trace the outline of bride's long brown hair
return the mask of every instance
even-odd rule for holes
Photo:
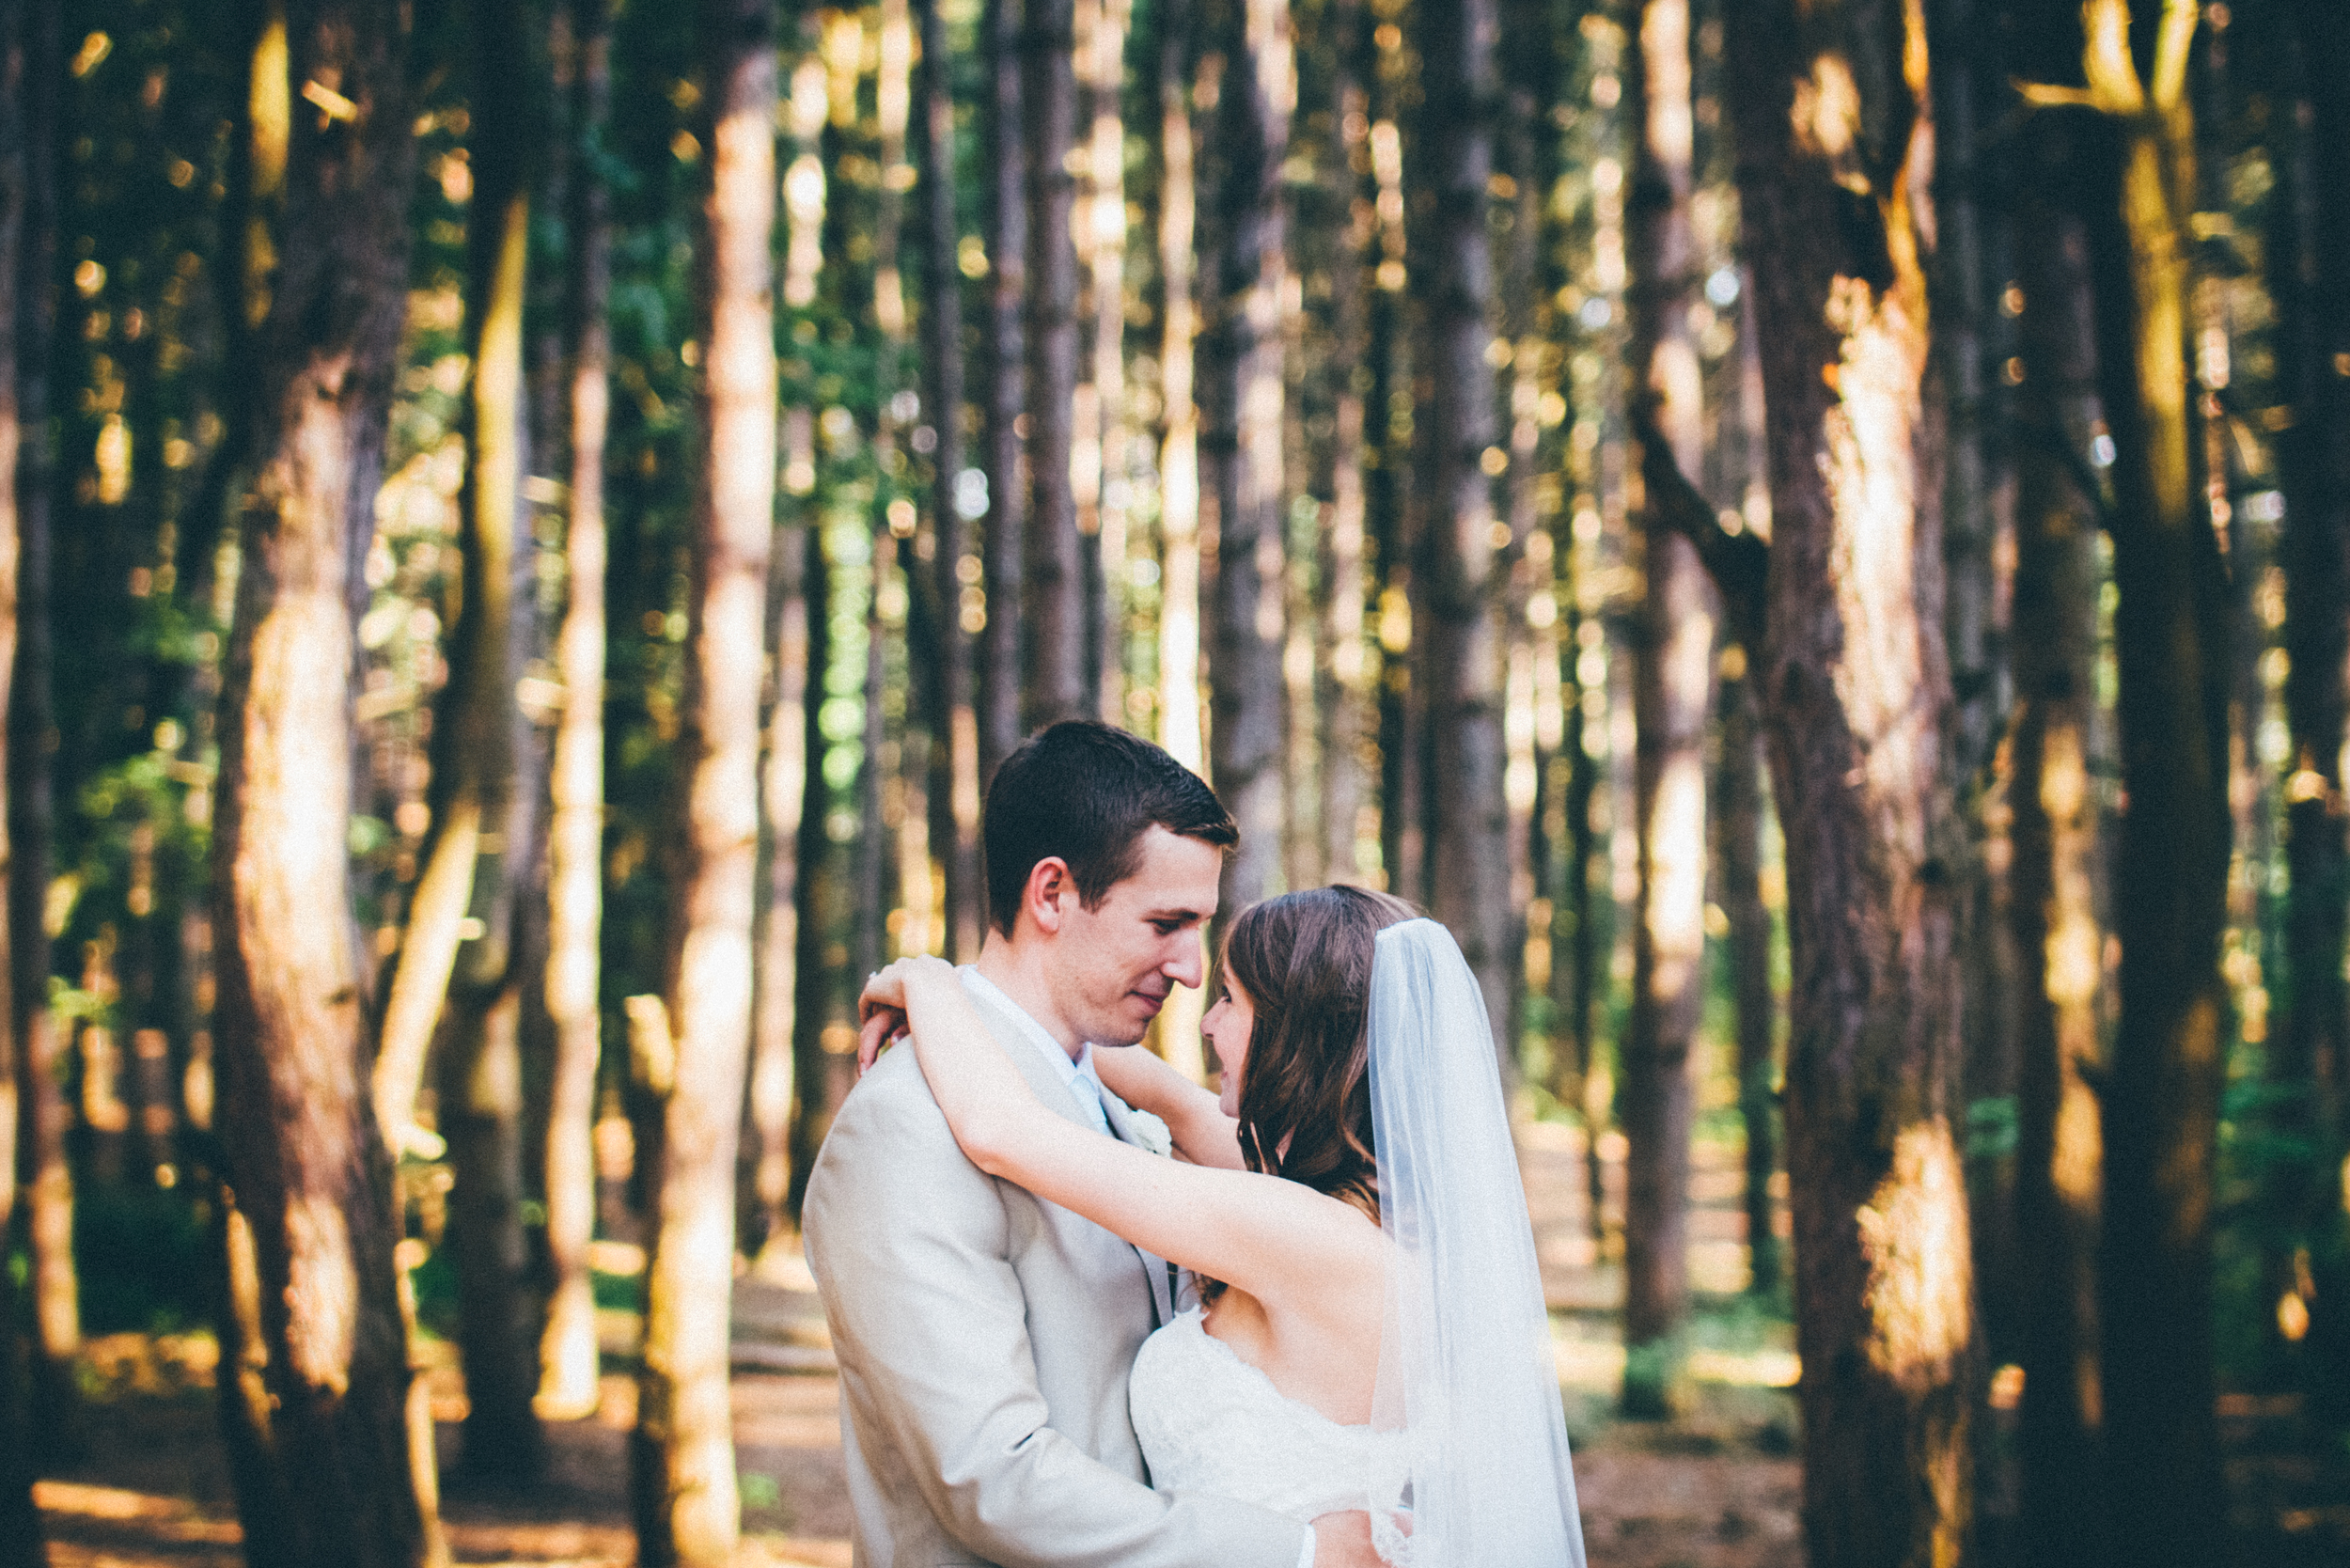
[[[1224,974],[1253,1004],[1254,1021],[1238,1098],[1240,1143],[1248,1168],[1293,1180],[1357,1207],[1375,1220],[1380,1213],[1368,1077],[1367,1019],[1375,938],[1382,929],[1419,916],[1410,903],[1386,894],[1351,886],[1334,886],[1269,899],[1245,911],[1228,933],[1220,964]]]

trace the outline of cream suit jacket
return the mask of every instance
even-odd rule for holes
[[[824,1142],[806,1190],[806,1251],[823,1300],[840,1372],[842,1434],[858,1568],[937,1568],[947,1564],[1034,1568],[1296,1568],[1304,1528],[1296,1521],[1230,1498],[1152,1492],[1128,1414],[1127,1375],[1140,1341],[1171,1312],[1169,1267],[1093,1223],[978,1169],[960,1152],[910,1049],[889,1050],[848,1096]],[[979,1011],[1042,1101],[1083,1126],[1091,1123],[1000,1004],[975,996]],[[1104,1094],[1112,1129],[1133,1142],[1126,1106]]]

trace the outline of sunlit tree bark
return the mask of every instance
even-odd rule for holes
[[[2046,196],[2026,196],[2018,222],[2037,242],[2018,248],[2020,382],[2010,403],[2018,434],[2013,636],[2016,707],[2009,740],[2008,804],[2012,814],[2008,914],[2015,960],[2014,1030],[2019,1050],[2015,1194],[2016,1352],[2025,1374],[2018,1466],[2022,1490],[2015,1539],[2026,1563],[2096,1565],[2107,1560],[2100,1457],[2094,1263],[2102,1151],[2093,1082],[2100,1054],[2099,991],[2102,978],[2094,687],[2096,563],[2094,498],[2080,491],[2067,448],[2077,448],[2094,413],[2087,245],[2078,223]],[[2033,169],[2037,182],[2060,177],[2053,159]]]
[[[2128,39],[2133,20],[2153,21],[2152,7],[2096,0],[2084,7],[2086,88],[2030,87],[2027,97],[2042,103],[2085,105],[2108,122],[2116,136],[2104,188],[2089,196],[2087,217],[2102,407],[2113,445],[2115,619],[2122,784],[2128,802],[2114,866],[2113,928],[2121,942],[2120,1018],[2101,1094],[2105,1182],[2098,1296],[2114,1560],[2138,1564],[2211,1562],[2222,1555],[2226,1510],[2214,1410],[2212,1210],[2228,1009],[2218,962],[2230,849],[2226,580],[2208,515],[2196,504],[2196,442],[2187,370],[2187,223],[2196,185],[2186,65],[2200,12],[2191,0],[2166,0],[2153,31],[2153,71],[2142,79]]]
[[[1644,607],[1637,651],[1634,831],[1637,843],[1639,890],[1633,915],[1633,996],[1622,1053],[1622,1120],[1627,1137],[1623,1411],[1643,1419],[1669,1415],[1687,1314],[1687,1184],[1696,1097],[1691,1053],[1703,1007],[1707,822],[1705,731],[1712,702],[1714,616],[1709,587],[1692,544],[1660,523],[1644,525]],[[1696,472],[1702,447],[1700,367],[1686,315],[1695,296],[1690,9],[1686,0],[1648,0],[1641,9],[1638,41],[1627,57],[1625,102],[1636,133],[1625,219],[1632,326],[1626,347],[1628,368],[1654,400],[1655,426],[1682,472]]]
[[[676,1076],[666,1103],[636,1427],[630,1449],[640,1556],[649,1564],[722,1565],[733,1555],[740,1526],[728,1394],[728,1307],[735,1246],[735,1168],[749,1039],[761,653],[775,498],[777,373],[773,321],[776,79],[774,8],[756,0],[704,0],[697,15],[711,154],[697,259],[697,327],[706,351],[699,406],[704,432],[691,538],[691,588],[680,747],[684,775],[668,987]]]
[[[1296,92],[1288,0],[1231,0],[1216,11],[1216,44],[1225,58],[1211,156],[1217,173],[1207,281],[1211,290],[1201,378],[1203,494],[1213,496],[1215,544],[1210,654],[1212,780],[1241,830],[1240,846],[1226,858],[1220,911],[1228,917],[1275,888],[1281,862],[1286,717],[1282,661],[1285,586],[1284,350],[1281,313],[1288,210],[1280,180]]]
[[[602,917],[606,541],[603,474],[609,405],[610,334],[605,318],[611,271],[608,193],[590,158],[575,156],[568,194],[569,262],[564,325],[570,512],[565,532],[566,603],[555,653],[565,694],[553,745],[546,1009],[556,1031],[546,1139],[546,1231],[552,1278],[535,1406],[543,1419],[573,1419],[592,1413],[597,1401],[599,1362],[587,1249],[594,1225],[595,1170],[592,1138],[601,1036],[599,939]],[[570,11],[574,57],[571,113],[572,133],[582,149],[599,147],[611,110],[610,19],[607,0],[565,0]]]
[[[1494,370],[1487,353],[1494,333],[1493,271],[1487,222],[1499,83],[1496,64],[1498,18],[1493,0],[1458,0],[1427,8],[1418,19],[1426,100],[1421,120],[1430,146],[1422,168],[1434,200],[1428,232],[1435,254],[1418,278],[1431,395],[1420,437],[1429,489],[1425,501],[1426,706],[1432,911],[1454,932],[1482,992],[1507,1082],[1514,1078],[1513,1044],[1506,1039],[1517,968],[1503,774],[1503,651],[1498,602],[1503,580],[1497,558],[1508,535],[1493,506],[1492,478],[1507,456],[1497,445]]]
[[[1861,0],[1813,7],[1775,0],[1727,10],[1743,228],[1752,264],[1767,406],[1773,522],[1770,544],[1722,530],[1650,428],[1641,431],[1649,505],[1678,493],[1669,516],[1699,543],[1731,615],[1763,624],[1756,668],[1788,861],[1793,990],[1786,1093],[1804,1424],[1804,1526],[1814,1568],[1948,1563],[1963,1553],[1970,1526],[1973,1322],[1967,1216],[1953,1101],[1959,1055],[1950,808],[1940,749],[1952,698],[1943,660],[1939,509],[1931,462],[1939,436],[1921,389],[1927,356],[1923,205],[1932,173],[1928,61],[1920,8]]]
[[[368,1039],[347,884],[354,622],[406,298],[406,203],[414,135],[404,80],[405,28],[389,7],[327,0],[287,8],[288,78],[322,88],[323,102],[292,122],[277,280],[259,340],[255,483],[244,505],[238,612],[227,658],[214,840],[221,1085],[217,1120],[227,1157],[233,1312],[224,1336],[222,1391],[248,1560],[261,1568],[337,1563],[405,1568],[425,1560],[425,1528],[404,1419],[409,1378],[393,1251],[398,1233],[387,1156],[368,1090]]]

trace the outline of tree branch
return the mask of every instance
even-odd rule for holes
[[[1669,528],[1689,540],[1722,596],[1732,634],[1752,652],[1760,651],[1763,623],[1768,546],[1752,533],[1732,534],[1723,527],[1711,506],[1680,470],[1670,446],[1655,424],[1656,397],[1652,391],[1635,398],[1627,414],[1632,432],[1640,448],[1648,523]]]

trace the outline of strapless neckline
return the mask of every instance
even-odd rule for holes
[[[1367,1508],[1371,1488],[1398,1470],[1406,1454],[1404,1434],[1337,1422],[1311,1405],[1282,1393],[1263,1371],[1242,1358],[1234,1348],[1206,1332],[1201,1310],[1193,1308],[1146,1339],[1130,1375],[1130,1413],[1155,1488],[1164,1492],[1196,1491],[1239,1499],[1308,1523],[1325,1513]]]
[[[1195,1308],[1180,1315],[1162,1331],[1180,1333],[1187,1320],[1193,1331],[1237,1368],[1244,1378],[1254,1378],[1267,1394],[1341,1433],[1370,1434],[1373,1429],[1369,1422],[1354,1424],[1339,1422],[1307,1402],[1283,1393],[1268,1373],[1244,1357],[1229,1343],[1208,1330],[1206,1308]]]

